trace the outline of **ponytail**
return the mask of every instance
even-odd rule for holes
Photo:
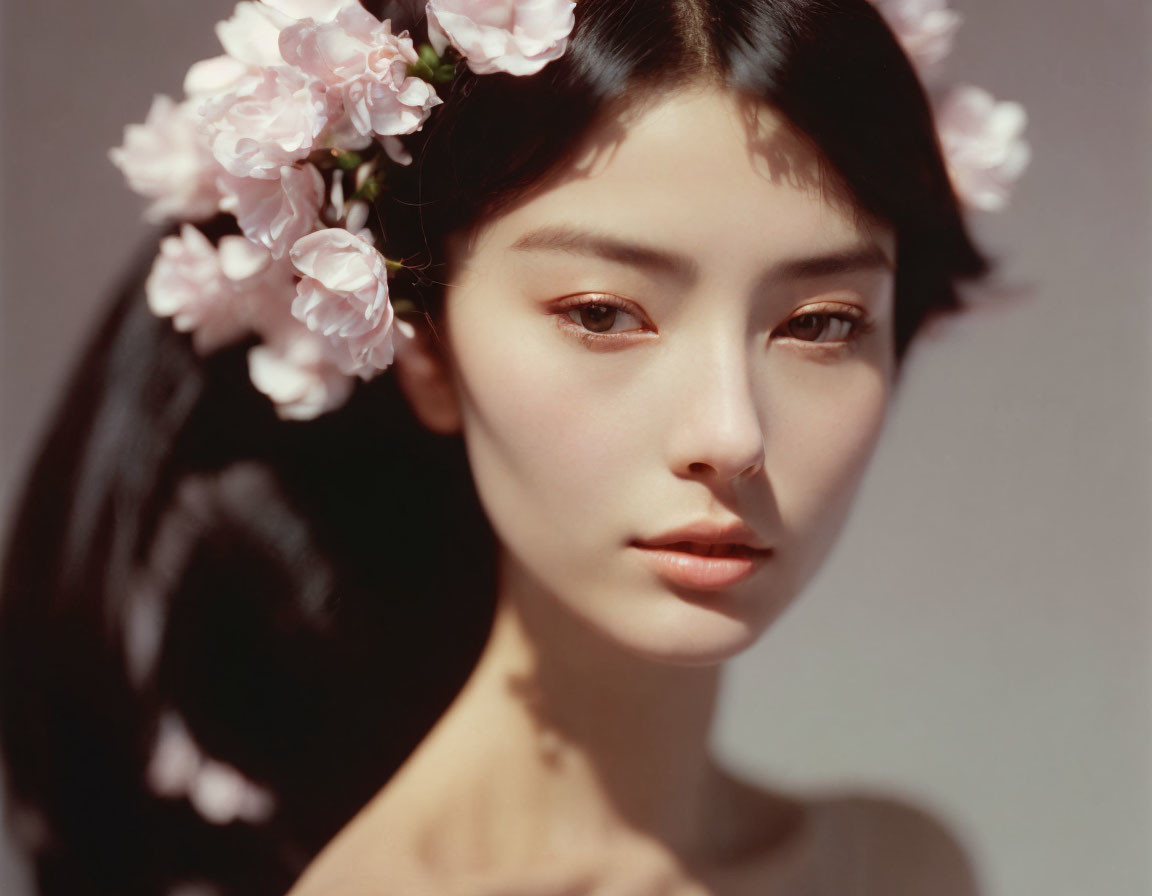
[[[0,607],[0,727],[14,836],[33,856],[42,894],[160,893],[182,881],[210,881],[221,893],[283,893],[314,854],[391,775],[445,708],[474,664],[490,625],[494,592],[492,536],[474,492],[460,439],[429,434],[415,421],[390,376],[363,386],[344,409],[307,424],[280,421],[247,379],[245,344],[200,359],[185,336],[148,312],[141,289],[147,267],[138,265],[82,360],[24,491],[5,556]],[[202,771],[227,772],[215,785],[243,785],[267,800],[263,813],[210,812],[195,782],[165,787],[158,752],[174,719]]]

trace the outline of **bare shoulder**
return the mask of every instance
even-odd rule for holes
[[[733,778],[735,798],[730,806],[731,814],[740,816],[742,830],[757,831],[744,854],[750,858],[733,868],[738,874],[719,880],[714,892],[762,896],[797,893],[846,896],[980,896],[977,870],[959,833],[936,813],[914,802],[886,794],[858,790],[803,792],[779,790]]]
[[[972,858],[957,832],[938,815],[909,801],[884,795],[851,793],[814,801],[813,806],[836,832],[836,838],[852,848],[862,865],[861,873],[869,882],[868,892],[882,893],[886,896],[979,896],[980,887]]]

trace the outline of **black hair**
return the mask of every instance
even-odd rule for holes
[[[322,845],[382,786],[440,715],[469,673],[486,639],[495,599],[495,540],[474,490],[462,442],[421,428],[389,374],[358,386],[346,407],[306,423],[281,421],[248,381],[245,342],[200,358],[185,336],[148,312],[142,290],[154,244],[137,260],[71,379],[13,518],[0,587],[0,726],[12,829],[32,858],[42,894],[158,894],[183,881],[203,882],[221,893],[283,893]],[[393,178],[378,207],[386,223],[389,253],[410,263],[410,278],[396,284],[434,318],[442,301],[448,241],[522,198],[564,165],[579,140],[614,105],[710,76],[778,110],[814,148],[857,207],[896,230],[896,360],[929,316],[958,308],[956,281],[985,273],[986,264],[968,237],[943,163],[924,91],[892,35],[867,0],[580,0],[568,52],[532,77],[462,73],[442,91],[445,102],[408,142],[416,161]],[[145,772],[163,714],[177,713],[205,754],[233,767],[273,795],[276,807],[266,821],[211,824],[185,798],[154,793]],[[424,24],[404,3],[381,11],[421,39]],[[203,228],[213,240],[235,228],[223,216]]]

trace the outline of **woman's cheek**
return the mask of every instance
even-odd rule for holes
[[[777,419],[776,436],[768,434],[767,466],[777,500],[786,540],[790,542],[798,588],[808,581],[830,551],[843,526],[886,420],[890,388],[885,371],[863,366],[838,383],[797,397]]]
[[[618,480],[629,453],[620,440],[635,433],[635,427],[625,427],[627,391],[610,369],[621,364],[617,357],[594,354],[560,331],[553,318],[527,319],[516,326],[485,331],[485,321],[462,318],[459,325],[470,328],[454,348],[464,423],[464,436],[479,494],[493,524],[507,546],[529,566],[543,562],[558,534],[575,557],[580,538],[603,538],[605,521],[592,518],[603,512],[621,484]]]
[[[484,342],[492,350],[476,351],[462,362],[466,416],[475,436],[499,458],[507,476],[522,480],[525,487],[552,490],[582,483],[584,468],[601,460],[602,446],[597,437],[618,396],[601,389],[585,375],[562,334],[533,332],[518,340]]]

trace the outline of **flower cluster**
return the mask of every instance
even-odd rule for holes
[[[934,97],[937,130],[952,184],[957,196],[966,207],[979,211],[998,211],[1005,207],[1013,186],[1030,161],[1030,148],[1023,135],[1028,120],[1020,103],[997,101],[985,90],[967,85],[940,86],[936,84],[936,74],[943,59],[950,53],[954,35],[961,23],[961,16],[947,7],[947,0],[873,0]]]
[[[238,820],[254,823],[265,822],[275,810],[275,799],[269,791],[250,780],[232,766],[209,757],[200,748],[186,727],[181,717],[171,710],[165,710],[160,717],[156,738],[146,771],[146,779],[152,792],[161,797],[187,799],[201,816],[212,824],[226,825]]]
[[[150,220],[200,221],[223,211],[234,216],[243,236],[224,237],[216,247],[190,222],[164,241],[145,287],[150,308],[190,334],[196,351],[206,353],[254,332],[260,342],[248,352],[249,376],[285,419],[309,419],[337,407],[348,398],[355,378],[369,379],[392,363],[396,341],[412,332],[394,316],[387,279],[401,265],[381,254],[379,224],[371,220],[371,204],[382,188],[385,166],[412,162],[400,138],[418,131],[441,100],[436,87],[451,81],[462,63],[477,74],[533,75],[564,53],[574,26],[574,0],[427,0],[428,45],[417,48],[409,36],[367,12],[356,0],[240,0],[231,17],[215,26],[224,54],[193,64],[185,77],[183,101],[156,96],[144,124],[127,126],[122,145],[109,152],[133,189],[153,201],[144,214]],[[936,123],[957,197],[973,209],[999,210],[1029,159],[1023,108],[996,100],[980,89],[962,86],[937,96]],[[943,0],[873,0],[927,83],[949,50],[960,19]]]
[[[460,63],[479,73],[533,74],[564,53],[574,24],[574,0],[430,0],[427,6],[430,45],[417,48],[406,32],[397,33],[353,0],[240,0],[231,17],[215,26],[224,54],[193,64],[185,77],[183,101],[157,95],[143,124],[126,127],[123,144],[109,153],[134,190],[153,201],[145,213],[149,221],[183,221],[178,234],[164,239],[145,287],[150,308],[191,335],[195,349],[204,354],[253,333],[260,339],[248,354],[249,376],[285,419],[309,419],[343,404],[356,378],[369,379],[392,363],[396,340],[411,332],[394,317],[387,281],[399,264],[382,255],[370,213],[386,165],[412,162],[399,138],[419,130],[440,101],[436,87],[451,81]],[[220,212],[234,215],[243,236],[226,236],[215,247],[193,224]]]

